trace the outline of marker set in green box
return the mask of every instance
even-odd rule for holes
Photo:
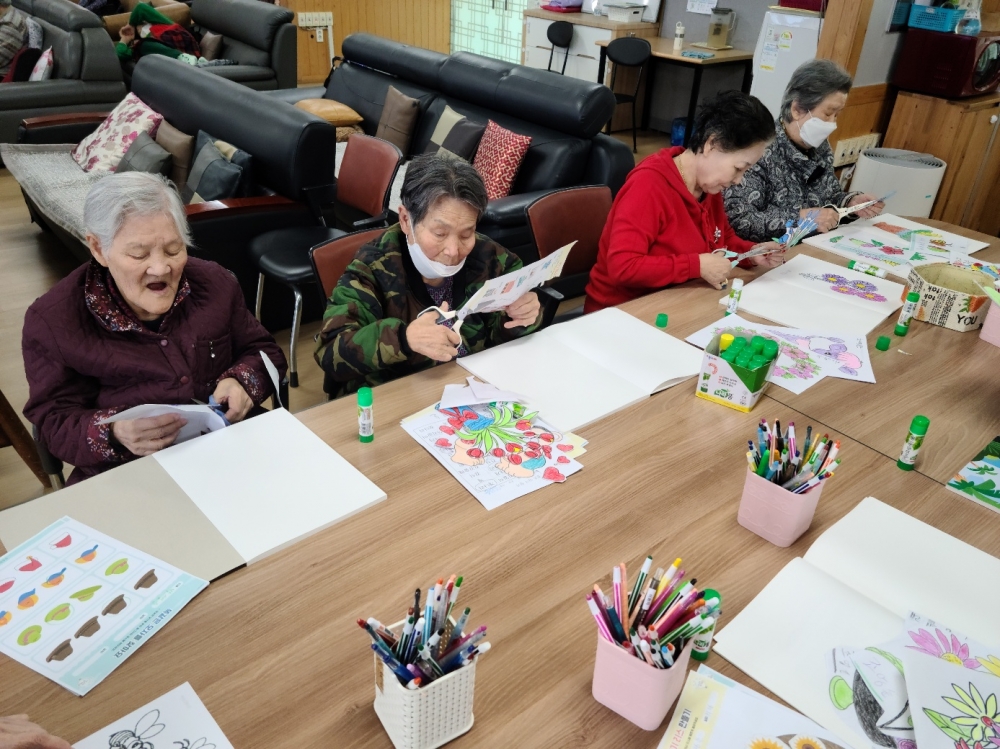
[[[719,356],[730,364],[734,372],[752,393],[760,389],[767,378],[772,364],[778,356],[779,347],[776,341],[758,335],[748,339],[742,336],[724,333],[720,338],[719,346],[720,352]]]
[[[695,396],[748,413],[754,406],[768,385],[768,378],[778,357],[779,347],[776,341],[760,336],[745,336],[735,329],[727,329],[716,334],[706,348]]]

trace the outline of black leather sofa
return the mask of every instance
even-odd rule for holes
[[[303,98],[327,98],[346,104],[363,116],[362,129],[374,136],[389,85],[420,101],[421,111],[413,137],[411,154],[423,152],[446,105],[471,119],[483,123],[490,119],[513,131],[532,137],[532,142],[516,178],[510,196],[490,203],[478,229],[528,261],[538,258],[528,227],[524,209],[534,200],[552,190],[580,185],[605,184],[617,193],[635,162],[628,146],[599,132],[615,111],[615,95],[605,86],[464,52],[447,55],[360,33],[348,36],[342,43],[343,59],[329,77],[326,86],[268,93],[291,103]]]
[[[134,72],[132,92],[179,130],[192,135],[201,129],[250,153],[253,158],[253,196],[186,206],[194,240],[190,254],[219,262],[238,277],[249,308],[254,306],[258,271],[246,260],[245,247],[251,238],[272,229],[315,223],[305,200],[311,189],[328,193],[334,181],[333,166],[336,149],[336,129],[324,120],[293,107],[277,106],[263,94],[163,56],[141,58]],[[89,258],[79,227],[72,225],[73,207],[65,204],[67,193],[85,197],[87,185],[76,191],[70,182],[74,173],[86,176],[68,156],[71,145],[63,146],[66,156],[59,192],[46,192],[45,183],[30,172],[36,162],[40,171],[51,168],[54,147],[53,141],[45,123],[38,120],[23,130],[22,144],[0,146],[10,163],[12,173],[19,181],[33,219],[56,234],[83,262]],[[267,296],[262,318],[272,330],[289,326],[292,293],[276,286]],[[104,117],[96,113],[88,127],[91,132]],[[45,154],[45,158],[32,161],[32,147]],[[56,120],[51,126],[67,133],[65,125]],[[77,140],[87,133],[78,125],[74,135]]]
[[[0,142],[15,143],[19,124],[26,118],[113,108],[127,93],[118,59],[114,47],[99,17],[67,0],[13,0],[14,7],[35,19],[43,29],[43,48],[53,47],[54,66],[52,78],[47,81],[8,83],[0,86]]]

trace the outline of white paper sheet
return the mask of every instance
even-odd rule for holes
[[[178,414],[187,419],[187,423],[180,430],[174,444],[179,444],[200,436],[227,427],[224,419],[207,405],[181,405],[147,404],[137,406],[121,412],[101,421],[101,423],[112,423],[120,421],[154,417],[169,414]]]
[[[153,456],[249,564],[354,514],[386,497],[383,492],[285,409],[277,409],[193,441],[170,447]]]
[[[466,386],[455,384],[446,385],[439,403],[440,408],[454,408],[462,406],[470,406],[498,402],[512,402],[523,403],[526,399],[521,395],[510,391],[502,390],[490,384],[480,382],[473,377],[468,377]]]
[[[155,749],[159,747],[174,749],[234,749],[189,683],[185,683],[73,745],[75,749],[108,749],[112,747],[127,747],[131,749]]]
[[[743,287],[739,310],[785,325],[817,330],[834,329],[854,334],[866,334],[903,305],[900,300],[904,285],[853,271],[800,253],[783,265],[767,272]],[[722,297],[719,304],[728,305],[728,297]]]
[[[458,317],[463,318],[468,314],[477,314],[497,311],[505,308],[532,289],[558,276],[561,272],[570,251],[577,242],[573,242],[537,261],[519,269],[489,280],[474,294],[458,312]]]
[[[695,348],[615,308],[608,309],[552,326],[538,333],[459,359],[458,363],[472,374],[501,388],[525,394],[531,406],[541,412],[546,420],[564,431],[574,431],[644,399],[652,393],[696,376],[700,370],[702,354]]]

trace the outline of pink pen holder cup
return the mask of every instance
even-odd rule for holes
[[[739,524],[775,545],[786,548],[798,539],[810,526],[824,485],[823,481],[804,494],[795,494],[777,484],[770,482],[748,470],[738,513]]]
[[[983,324],[980,335],[981,340],[985,341],[994,345],[1000,347],[1000,304],[991,303]]]
[[[375,654],[375,693],[374,708],[395,749],[433,749],[444,745],[470,730],[474,724],[473,703],[477,658],[468,665],[451,672],[418,689],[410,690],[403,686],[393,672]],[[403,621],[389,628],[402,632]]]
[[[592,693],[597,701],[646,731],[653,731],[660,727],[670,708],[679,696],[684,684],[693,643],[690,639],[671,668],[659,669],[638,658],[598,634]]]

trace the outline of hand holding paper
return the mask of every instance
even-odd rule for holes
[[[227,426],[226,420],[208,405],[168,405],[148,404],[134,407],[105,419],[101,423],[119,425],[112,427],[115,437],[134,454],[140,456],[150,455],[170,445],[180,443]]]

